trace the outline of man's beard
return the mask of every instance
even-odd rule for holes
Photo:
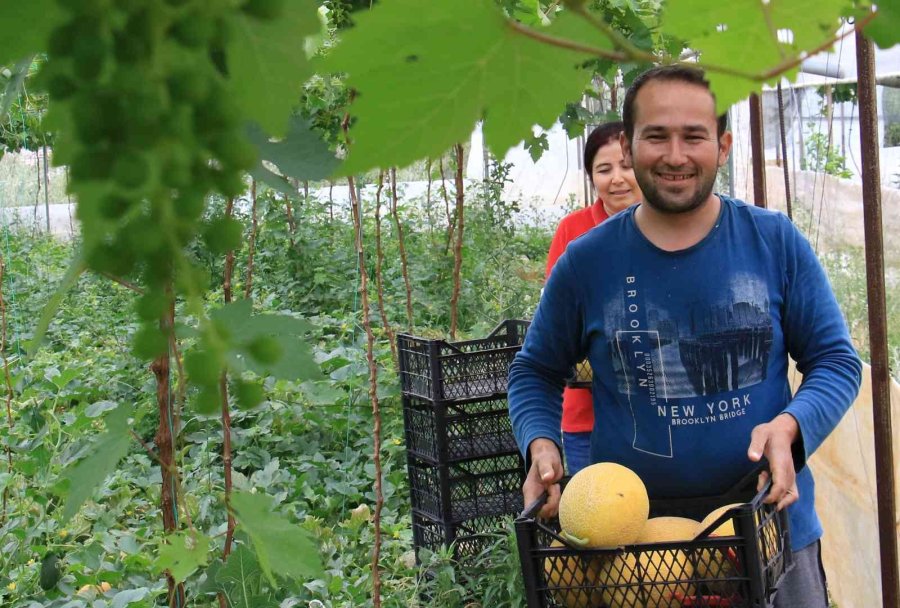
[[[713,190],[717,171],[708,178],[698,182],[697,188],[693,196],[685,201],[673,201],[669,199],[657,188],[652,176],[652,170],[645,173],[635,170],[634,174],[643,194],[643,201],[650,205],[656,211],[668,214],[677,214],[690,212],[700,207],[708,198]]]

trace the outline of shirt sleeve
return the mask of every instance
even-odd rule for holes
[[[517,442],[524,456],[528,459],[528,447],[535,438],[548,438],[559,446],[562,409],[562,397],[565,380],[575,363],[584,358],[586,346],[583,337],[582,300],[578,293],[577,281],[568,255],[563,255],[559,260],[545,287],[522,348],[510,366],[508,395],[510,416]]]
[[[803,382],[785,411],[796,419],[801,430],[804,457],[808,459],[837,425],[856,397],[860,388],[862,364],[851,342],[848,328],[826,275],[809,243],[790,221],[785,218],[785,252],[787,288],[783,321],[785,338],[788,352],[797,363],[797,368],[803,375]]]

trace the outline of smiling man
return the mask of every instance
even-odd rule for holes
[[[861,365],[828,282],[808,243],[785,216],[712,193],[717,170],[726,162],[732,141],[701,71],[682,65],[650,69],[634,81],[624,101],[621,145],[644,195],[643,202],[618,214],[569,246],[551,273],[523,347],[510,369],[509,402],[514,431],[530,467],[523,491],[527,505],[546,490],[550,496],[542,514],[551,515],[558,507],[561,467],[559,448],[560,394],[570,366],[587,356],[592,366],[595,421],[591,447],[592,462],[617,462],[637,472],[652,497],[710,496],[724,492],[766,458],[774,481],[768,500],[788,510],[796,567],[786,576],[774,603],[779,608],[826,608],[827,598],[818,542],[823,530],[814,509],[814,479],[805,462],[840,420],[859,390]],[[805,377],[797,393],[791,396],[787,375],[789,355]]]

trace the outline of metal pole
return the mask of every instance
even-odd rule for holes
[[[752,94],[749,99],[750,119],[751,154],[754,191],[754,204],[759,207],[767,208],[766,195],[766,183],[764,163],[762,106],[760,95]]]
[[[786,208],[788,217],[792,220],[792,213],[790,187],[789,171],[787,161],[787,153],[786,134],[784,114],[784,107],[781,81],[779,80],[777,87],[777,93],[779,114],[780,134],[780,139],[782,154],[782,163],[784,179]]]
[[[874,429],[882,592],[882,604],[884,608],[895,608],[900,605],[900,578],[898,574],[898,551],[895,523],[896,512],[892,444],[890,385],[888,362],[881,192],[879,159],[874,50],[873,45],[860,32],[856,32],[856,44],[862,171],[864,225],[872,389],[874,413]]]

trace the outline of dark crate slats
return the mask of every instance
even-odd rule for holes
[[[418,549],[425,548],[435,552],[443,546],[452,547],[454,557],[458,560],[477,556],[497,541],[498,537],[506,534],[506,530],[511,518],[508,514],[473,518],[457,523],[446,523],[414,511],[413,516],[413,538],[418,558]]]
[[[469,558],[483,551],[521,510],[524,463],[516,444],[508,414],[507,381],[509,366],[522,345],[529,321],[507,320],[500,323],[486,338],[454,342],[399,334],[397,340],[410,491],[413,514],[413,547],[435,550],[441,546],[452,546],[456,559]]]
[[[515,453],[518,449],[513,434],[508,412],[508,404],[505,397],[451,402],[445,401],[435,402],[411,396],[403,396],[403,404],[407,451],[419,459],[436,465],[474,458]]]
[[[515,355],[520,350],[529,322],[520,320],[506,320],[499,324],[486,338],[466,341],[453,342],[437,339],[427,339],[400,333],[397,337],[401,386],[403,394],[436,401],[483,397],[506,392],[508,369]]]
[[[524,480],[524,464],[519,453],[501,455],[444,465],[433,465],[409,456],[408,465],[410,480],[410,490],[413,508],[444,522],[458,522],[475,517],[516,513],[521,510],[522,502],[521,486]]]
[[[777,512],[772,505],[762,504],[762,495],[753,496],[752,491],[735,514],[736,536],[706,537],[700,540],[637,545],[608,550],[574,548],[560,544],[558,520],[537,520],[533,514],[524,513],[516,520],[516,533],[529,608],[594,608],[602,606],[620,608],[643,608],[647,606],[691,606],[707,608],[770,608],[780,578],[791,565],[790,541],[786,511]],[[736,502],[734,493],[722,497],[712,498],[651,501],[651,517],[667,515],[700,519],[717,507]]]

